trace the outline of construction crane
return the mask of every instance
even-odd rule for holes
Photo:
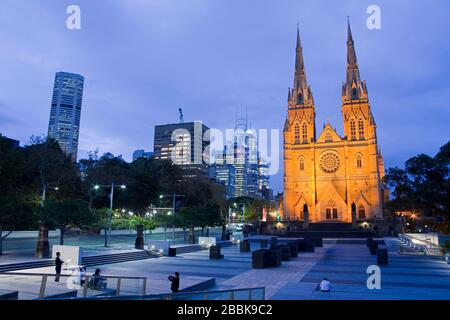
[[[184,117],[183,113],[182,108],[179,108],[179,119],[180,123],[184,123]]]

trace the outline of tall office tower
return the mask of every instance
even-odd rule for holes
[[[76,161],[77,157],[79,136],[81,111],[84,82],[84,77],[77,74],[62,72],[57,72],[55,78],[48,130],[48,137],[56,140],[59,144],[61,148],[67,155],[71,157],[72,161]]]
[[[250,196],[259,196],[258,193],[258,149],[257,134],[256,130],[252,129],[246,130],[245,143],[245,153],[247,168],[247,194]]]
[[[154,147],[154,151],[153,156],[157,159],[165,159],[172,160],[174,164],[181,166],[184,171],[184,177],[190,177],[203,176],[208,178],[209,172],[209,152],[204,152],[210,144],[210,139],[209,128],[200,122],[185,122],[187,123],[168,124],[155,126]]]

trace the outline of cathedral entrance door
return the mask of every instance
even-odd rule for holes
[[[327,208],[326,211],[326,219],[329,220],[337,220],[338,218],[338,213],[337,208]]]

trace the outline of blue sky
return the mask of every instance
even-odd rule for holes
[[[378,127],[379,144],[387,167],[398,165],[418,153],[434,154],[449,138],[450,102],[450,42],[448,36],[450,29],[450,2],[446,0],[421,1],[401,0],[342,0],[338,1],[304,0],[89,0],[2,0],[0,7],[0,133],[26,143],[32,134],[45,134],[47,129],[54,75],[58,70],[79,73],[86,77],[82,116],[79,156],[84,157],[87,151],[99,147],[101,152],[109,151],[129,159],[134,149],[152,149],[154,124],[178,122],[178,107],[183,107],[186,121],[201,120],[210,127],[223,129],[234,127],[236,107],[243,116],[247,105],[249,117],[255,128],[282,128],[286,114],[287,87],[292,85],[295,47],[296,23],[300,23],[308,80],[315,96],[318,129],[328,120],[342,134],[341,113],[341,84],[345,77],[346,57],[346,15],[350,16],[362,78],[367,81],[372,108]],[[82,13],[82,30],[66,29],[66,8],[72,4],[80,5]],[[367,7],[375,3],[381,8],[382,30],[370,30],[366,27]],[[271,179],[276,191],[282,188],[282,171]]]

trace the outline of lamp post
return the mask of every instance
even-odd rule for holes
[[[114,196],[114,190],[117,186],[117,188],[126,189],[126,185],[122,184],[118,185],[113,181],[110,185],[95,185],[93,189],[98,190],[102,187],[106,188],[110,188],[110,196],[109,194],[110,202],[110,210],[108,220],[109,218],[109,222],[108,231],[105,226],[105,232],[104,239],[105,241],[104,246],[107,247],[110,241],[111,232],[112,226],[111,227],[112,221],[113,200]]]
[[[167,214],[168,216],[175,215],[176,209],[176,198],[179,197],[186,197],[183,195],[177,195],[175,192],[171,195],[160,195],[160,199],[162,199],[165,197],[172,197],[172,211],[169,211]],[[175,225],[173,227],[172,238],[173,242],[175,239]]]

